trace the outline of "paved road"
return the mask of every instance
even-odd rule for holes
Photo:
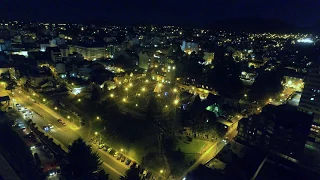
[[[40,128],[50,123],[54,125],[55,127],[53,131],[48,133],[53,137],[55,141],[62,145],[62,147],[66,150],[69,144],[79,137],[88,138],[87,133],[89,132],[88,128],[84,127],[79,128],[73,125],[66,120],[53,110],[44,105],[35,103],[29,98],[28,98],[26,94],[21,93],[20,94],[18,90],[14,90],[14,95],[10,95],[10,99],[15,99],[15,103],[18,103],[33,111],[38,113],[40,115],[34,114],[32,119]],[[111,156],[103,151],[98,149],[94,148],[99,154],[101,159],[104,161],[103,166],[105,170],[110,176],[113,179],[119,179],[119,175],[124,175],[128,167]],[[3,88],[0,88],[0,96],[4,96],[8,94]],[[63,119],[66,124],[66,127],[56,121],[59,119]]]

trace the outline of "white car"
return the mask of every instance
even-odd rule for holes
[[[48,126],[51,130],[52,129],[55,127],[51,124],[48,124]]]

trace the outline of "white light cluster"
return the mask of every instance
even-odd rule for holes
[[[313,43],[313,40],[309,38],[303,38],[305,39],[301,39],[297,40],[297,42],[302,43]]]

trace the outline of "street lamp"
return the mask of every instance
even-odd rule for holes
[[[173,92],[176,93],[177,91],[176,87],[175,89],[174,87]]]
[[[128,88],[125,88],[125,90],[127,93],[127,98],[128,96]]]
[[[127,101],[126,98],[123,98],[123,102],[126,102]]]
[[[68,119],[70,119],[70,116],[67,116]]]
[[[134,105],[137,107],[138,107],[138,104]]]
[[[129,86],[132,87],[133,85],[134,84],[130,83]]]
[[[57,110],[59,108],[55,107],[54,109]]]
[[[176,106],[179,102],[179,100],[177,98],[175,101],[174,99],[174,103]]]
[[[144,86],[141,90],[144,92],[146,89]]]
[[[146,80],[145,82],[148,83],[150,81]]]
[[[34,96],[35,96],[35,93],[31,94]]]
[[[161,168],[160,173],[162,174],[164,172]]]
[[[78,99],[78,102],[81,102],[81,99]]]
[[[46,102],[46,100],[47,99],[43,98],[43,102]]]
[[[110,94],[110,97],[113,98],[114,96],[114,94]]]
[[[99,140],[98,138],[99,144],[100,146],[101,142],[101,133],[95,132],[95,135],[98,136],[99,134]]]
[[[101,118],[99,116],[95,118],[98,120]]]

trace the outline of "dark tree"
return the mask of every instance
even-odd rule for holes
[[[101,97],[100,91],[99,91],[98,87],[94,87],[92,91],[91,98],[91,100],[96,102],[100,101]]]
[[[103,163],[100,159],[99,155],[91,150],[90,146],[86,145],[86,144],[83,139],[79,138],[78,137],[69,147],[69,152],[67,155],[68,159],[70,163],[69,166],[69,170],[68,172],[70,173],[68,177],[72,179],[90,180],[99,177],[101,177],[101,175],[105,174],[101,168],[100,165]],[[105,175],[106,179],[109,176]]]
[[[164,141],[163,143],[163,147],[164,149],[167,154],[170,154],[176,149],[177,145],[177,140],[172,136],[168,136],[170,137],[166,137],[162,140]]]
[[[154,118],[157,111],[158,105],[157,106],[157,101],[154,95],[151,95],[149,100],[148,103],[147,109],[146,118],[148,121],[154,121]]]
[[[279,93],[283,90],[282,81],[284,76],[282,67],[278,67],[277,69],[270,71],[264,71],[264,70],[260,72],[259,73],[255,81],[251,87],[249,93],[249,99],[253,101],[263,101],[263,102]]]
[[[231,53],[230,52],[227,56],[224,54],[216,57],[213,64],[214,64],[214,69],[212,69],[209,73],[208,80],[210,84],[212,84],[219,94],[226,97],[237,98],[241,97],[241,94],[243,90],[243,85],[241,79],[240,81],[240,77],[241,71],[240,64],[234,61]]]
[[[126,171],[126,175],[121,177],[120,179],[123,180],[139,180],[141,179],[139,175],[139,169],[136,167],[131,166],[130,169],[129,169]]]
[[[25,143],[17,133],[13,130],[11,125],[1,124],[0,127],[0,136],[6,138],[0,138],[0,147],[1,153],[14,169],[16,173],[20,176],[21,179],[46,179],[44,174],[41,172],[44,172],[40,169],[41,163],[39,157],[35,157],[38,155],[33,156],[31,152],[29,147],[27,147]],[[40,164],[36,164],[35,162],[36,161]]]

